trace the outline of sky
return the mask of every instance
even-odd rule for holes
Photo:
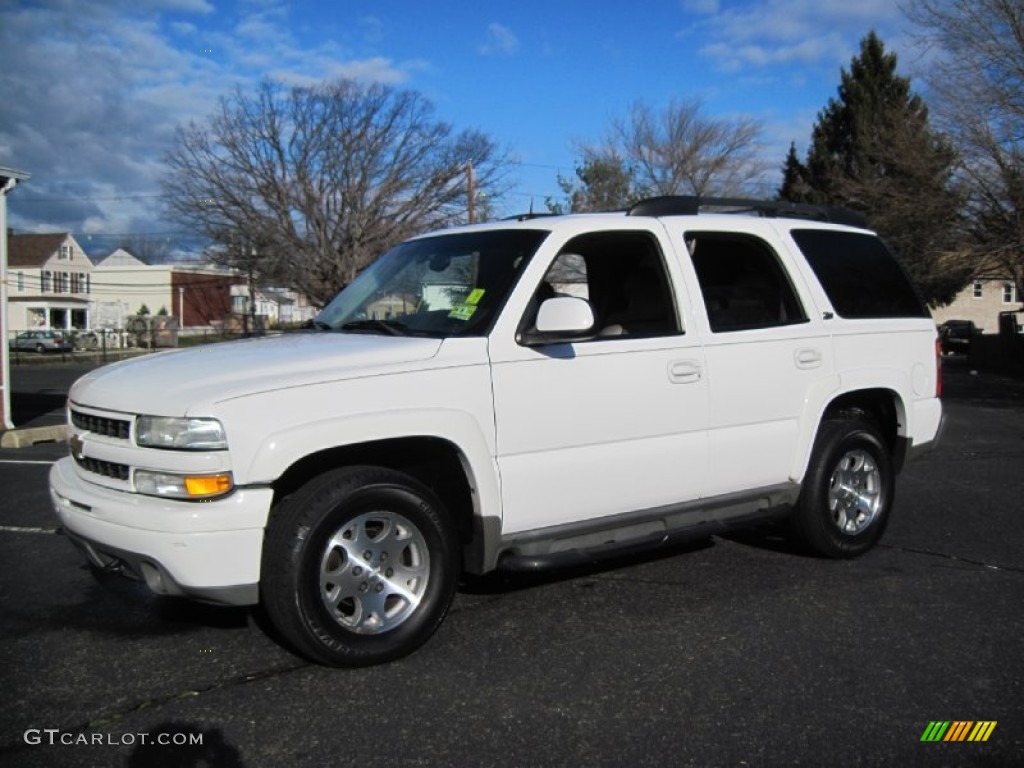
[[[544,208],[545,197],[558,195],[557,176],[572,176],[580,142],[597,141],[638,99],[659,108],[676,99],[700,99],[704,116],[718,119],[753,118],[763,123],[763,154],[772,167],[780,168],[791,141],[804,152],[817,114],[836,93],[841,70],[858,51],[859,42],[872,28],[900,58],[902,74],[912,74],[915,61],[908,24],[894,0],[640,0],[519,0],[515,2],[392,0],[0,0],[0,165],[28,171],[32,176],[8,196],[9,225],[19,232],[71,231],[91,255],[108,253],[128,236],[145,236],[176,245],[187,232],[167,218],[158,193],[164,154],[173,143],[175,126],[211,115],[220,97],[268,78],[299,86],[341,77],[419,91],[434,104],[437,117],[460,129],[481,129],[512,154],[511,189],[495,206],[500,215]],[[772,196],[779,179],[766,179],[764,196]]]

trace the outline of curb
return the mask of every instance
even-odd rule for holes
[[[44,442],[62,442],[66,440],[66,425],[56,425],[8,430],[0,434],[0,448],[21,448]]]

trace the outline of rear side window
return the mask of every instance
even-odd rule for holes
[[[699,282],[712,332],[720,333],[785,326],[806,322],[807,317],[776,255],[766,243],[751,236],[726,233],[688,232],[685,239]]]
[[[820,230],[793,230],[791,234],[814,272],[836,311],[842,317],[853,318],[929,317],[929,315],[902,266],[879,238],[869,234]]]

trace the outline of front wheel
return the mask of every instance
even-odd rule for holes
[[[384,468],[354,467],[330,471],[311,481],[283,501],[273,513],[267,530],[261,567],[261,598],[275,627],[295,649],[312,660],[331,666],[363,666],[392,660],[412,652],[430,637],[445,615],[454,594],[458,571],[457,542],[444,507],[431,491],[407,475]]]
[[[798,535],[814,553],[824,557],[843,558],[855,557],[871,549],[881,536],[888,521],[894,493],[895,477],[891,456],[874,424],[862,417],[852,415],[823,421],[813,448],[810,462],[793,516],[793,524]]]

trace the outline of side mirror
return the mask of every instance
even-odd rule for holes
[[[587,300],[575,297],[555,297],[544,301],[538,311],[534,329],[524,334],[521,342],[529,346],[569,342],[582,340],[593,333],[596,322],[592,307]]]

